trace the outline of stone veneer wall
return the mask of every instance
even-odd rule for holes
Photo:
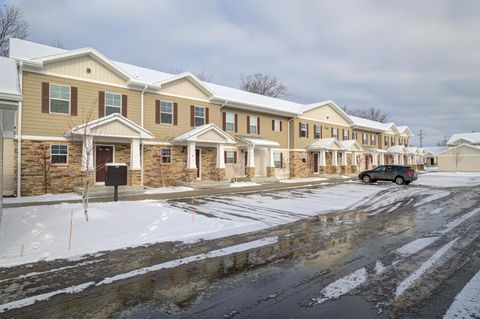
[[[292,151],[290,154],[289,164],[290,172],[290,178],[301,178],[310,177],[312,168],[310,154],[306,152],[296,151]],[[306,163],[302,163],[302,156],[306,156]]]
[[[68,145],[68,163],[65,165],[51,165],[48,181],[47,193],[59,193],[72,192],[77,187],[83,187],[85,177],[85,173],[81,171],[82,155],[82,142],[78,141],[66,141],[62,142],[54,141],[42,141],[22,140],[22,196],[39,195],[44,194],[44,181],[42,165],[40,163],[37,154],[38,147],[44,143],[49,147],[53,144],[59,144]],[[130,164],[130,144],[113,144],[115,148],[115,161]],[[139,186],[141,177],[140,171],[129,171],[128,179],[130,184]],[[15,177],[17,173],[17,141],[15,141]],[[91,181],[91,186],[94,186],[94,172],[92,172],[90,177]]]
[[[187,153],[186,148],[179,146],[172,147],[159,145],[144,145],[144,185],[152,187],[162,187],[162,174],[165,181],[165,186],[174,186],[183,181],[187,181],[189,175],[186,169]],[[161,158],[160,154],[162,148],[171,148],[172,162],[171,164],[165,164],[161,165]]]

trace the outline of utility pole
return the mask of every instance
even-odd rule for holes
[[[420,148],[424,147],[423,146],[423,141],[425,134],[424,130],[422,129],[420,129],[419,131],[419,135],[418,133],[420,144]]]

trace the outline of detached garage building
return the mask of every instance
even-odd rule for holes
[[[438,154],[438,165],[439,171],[456,172],[480,172],[480,132],[471,133],[455,134],[447,141],[448,149]]]

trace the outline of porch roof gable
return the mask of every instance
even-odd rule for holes
[[[344,148],[340,142],[334,138],[324,138],[322,139],[317,140],[306,147],[308,151],[323,150],[344,150]]]
[[[235,139],[226,133],[215,124],[204,124],[206,125],[199,126],[192,129],[170,140],[173,143],[180,144],[190,142],[215,143],[216,144],[236,144]]]

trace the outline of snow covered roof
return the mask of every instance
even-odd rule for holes
[[[403,153],[405,148],[403,145],[397,145],[393,146],[390,146],[387,150],[387,152],[392,153]]]
[[[414,135],[410,130],[408,127],[409,126],[398,126],[396,127],[399,133],[401,134],[405,133],[410,136],[414,136]]]
[[[465,133],[453,134],[451,138],[448,140],[447,144],[450,145],[456,145],[462,143],[466,143],[476,145],[480,145],[480,132],[474,132],[472,133]]]
[[[236,139],[241,142],[247,145],[251,145],[259,147],[278,147],[281,145],[277,142],[265,139],[259,137],[245,136],[237,136]]]
[[[200,142],[225,143],[232,144],[236,143],[234,139],[213,123],[210,123],[196,127],[170,140],[173,143]],[[208,132],[213,132],[222,139],[221,141],[214,139],[206,140],[201,137]]]
[[[436,155],[448,149],[448,147],[446,146],[433,146],[431,147],[425,147],[423,148],[425,152],[434,155]]]
[[[353,126],[360,128],[368,129],[383,132],[388,130],[393,124],[394,123],[383,123],[358,117],[350,115],[349,116],[353,123]]]
[[[405,147],[405,149],[404,149],[406,153],[410,154],[414,154],[417,153],[418,147]]]
[[[319,139],[307,146],[307,150],[311,151],[320,150],[342,150],[344,149],[342,145],[339,141],[334,138],[322,138],[324,139]]]
[[[362,151],[362,148],[359,143],[355,140],[342,140],[344,141],[340,141],[340,143],[345,150],[354,151]]]
[[[18,74],[16,62],[14,59],[0,57],[0,100],[3,106],[7,102],[17,102],[22,100],[22,98],[19,87]]]
[[[180,75],[176,75],[111,60],[104,56],[99,52],[91,48],[85,48],[74,50],[66,50],[18,39],[10,39],[10,57],[29,62],[36,65],[36,67],[41,67],[44,62],[50,62],[82,55],[89,55],[93,57],[103,64],[121,75],[128,78],[128,82],[135,82],[141,84],[147,84],[158,90],[162,83],[170,82],[184,76],[194,77],[193,74],[188,72]],[[274,98],[220,85],[201,81],[196,79],[207,92],[212,102],[239,107],[243,107],[259,111],[279,113],[290,116],[295,116],[304,105],[283,99]]]
[[[385,150],[373,147],[369,147],[365,146],[363,147],[364,151],[365,151],[373,153],[387,153],[387,151]]]

